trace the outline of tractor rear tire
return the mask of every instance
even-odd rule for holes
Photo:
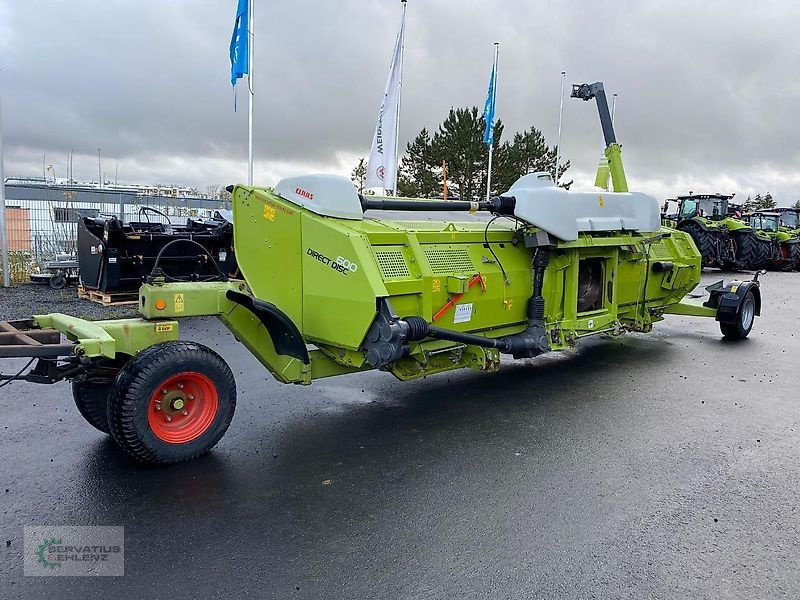
[[[782,270],[789,271],[797,270],[800,266],[800,242],[787,245],[788,249],[787,254],[788,254]]]
[[[701,255],[701,266],[711,266],[716,264],[717,260],[714,241],[712,235],[710,234],[697,224],[691,221],[679,225],[678,229],[687,232],[691,236]]]
[[[756,270],[764,269],[767,265],[770,259],[770,251],[771,243],[761,240],[752,233],[734,233],[737,249],[737,260],[745,269]]]
[[[725,339],[738,340],[745,339],[749,334],[752,328],[755,317],[755,297],[752,290],[748,290],[740,306],[737,314],[736,323],[732,324],[728,324],[720,322],[720,329]]]
[[[143,463],[171,463],[190,460],[208,452],[225,434],[233,417],[236,403],[236,384],[230,368],[218,354],[203,345],[191,342],[174,341],[151,346],[127,362],[115,380],[108,405],[108,420],[113,438],[126,453]]]
[[[79,412],[88,423],[105,434],[109,434],[110,430],[107,415],[108,400],[112,386],[112,382],[97,382],[75,379],[72,383],[72,393],[74,401]]]

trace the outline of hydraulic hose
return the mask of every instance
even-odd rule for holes
[[[534,351],[538,348],[538,340],[523,333],[501,338],[489,338],[477,335],[445,329],[430,325],[420,317],[408,317],[403,320],[408,326],[407,341],[417,341],[427,338],[432,338],[488,348],[497,348],[501,353],[510,354],[517,354]]]
[[[443,340],[462,343],[489,348],[498,348],[502,351],[505,347],[502,338],[497,339],[489,338],[472,334],[443,329],[429,324],[422,317],[411,316],[402,320],[408,325],[407,341],[418,341],[428,337]]]

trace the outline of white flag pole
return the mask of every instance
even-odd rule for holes
[[[253,157],[253,98],[254,94],[253,83],[253,65],[254,43],[254,33],[253,12],[254,0],[249,0],[248,7],[248,90],[248,185],[252,187],[253,183],[254,160]]]
[[[493,72],[492,91],[492,119],[494,119],[494,115],[496,111],[497,72],[499,48],[499,43],[494,42],[495,49],[492,74]],[[493,155],[494,137],[493,129],[494,124],[492,122],[492,142],[489,147],[487,180],[486,199],[489,201],[490,197]]]
[[[395,127],[395,146],[394,159],[396,163],[394,171],[394,175],[391,189],[392,195],[397,196],[397,182],[399,166],[399,141],[400,119],[402,88],[402,74],[404,54],[404,36],[402,37],[400,51],[400,62],[397,99],[397,109]],[[401,18],[403,25],[405,22],[407,0],[401,0],[402,8],[402,16]]]
[[[10,287],[10,279],[8,250],[8,242],[6,218],[5,184],[3,162],[2,135],[2,109],[0,105],[0,243],[2,250],[3,287]]]
[[[555,166],[555,184],[557,187],[559,180],[559,165],[560,161],[561,139],[562,131],[563,109],[564,89],[565,75],[565,71],[561,71],[561,85],[560,102],[559,117],[557,143],[557,152]]]

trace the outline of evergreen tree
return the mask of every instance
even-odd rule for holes
[[[483,142],[485,121],[478,107],[451,109],[447,117],[432,136],[424,128],[408,146],[400,168],[398,184],[400,194],[404,196],[426,197],[439,196],[442,188],[442,161],[446,159],[448,172],[448,187],[452,196],[458,196],[464,199],[484,198],[488,173],[488,149]],[[498,120],[495,125],[494,138],[491,194],[496,195],[505,192],[520,177],[530,172],[545,171],[555,176],[555,166],[556,146],[548,147],[542,133],[534,127],[515,135],[511,142],[503,142],[503,123]],[[563,175],[570,166],[570,161],[565,160],[559,167],[559,175]],[[571,185],[571,181],[561,185],[567,188]]]
[[[398,180],[399,196],[410,197],[429,198],[437,195],[442,188],[441,170],[433,158],[432,142],[428,130],[423,128],[414,140],[407,145],[406,153],[402,160]]]
[[[438,129],[432,140],[432,156],[437,165],[446,159],[448,167],[448,186],[457,192],[460,198],[468,201],[482,196],[481,186],[485,186],[485,181],[488,165],[488,153],[483,141],[485,122],[477,107],[455,109],[451,108],[448,116]],[[502,133],[502,123],[497,120],[494,135],[495,147],[499,146]]]
[[[771,194],[772,193],[768,193],[763,196],[759,194],[756,195],[752,202],[752,206],[750,210],[754,211],[761,210],[768,210],[776,207],[776,203]],[[748,199],[749,202],[749,196]]]
[[[557,146],[548,147],[545,138],[539,130],[532,126],[529,130],[522,133],[516,133],[512,141],[505,143],[499,157],[498,166],[494,176],[497,181],[499,193],[506,191],[517,179],[529,173],[536,172],[549,172],[556,181],[555,165]],[[563,175],[570,166],[570,160],[559,165],[559,175]],[[563,186],[569,188],[571,181]]]
[[[762,200],[762,209],[767,210],[774,209],[777,205],[776,201],[772,197],[771,193],[767,193]]]

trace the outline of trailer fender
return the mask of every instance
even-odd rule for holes
[[[305,365],[310,364],[310,357],[304,340],[299,330],[290,318],[273,304],[233,290],[227,290],[226,298],[242,306],[254,314],[266,328],[272,340],[276,352],[281,355],[285,355],[302,360]]]
[[[686,230],[680,226],[688,224],[694,224],[701,228],[704,231],[713,231],[718,229],[716,228],[710,228],[707,222],[703,218],[693,217],[692,218],[684,219],[679,220],[675,228],[684,231]]]
[[[721,282],[708,287],[711,296],[705,305],[716,309],[716,315],[715,319],[719,322],[729,324],[736,324],[741,305],[749,291],[753,292],[755,303],[755,316],[761,316],[761,300],[760,285],[758,281],[744,281],[732,280],[723,286]]]

